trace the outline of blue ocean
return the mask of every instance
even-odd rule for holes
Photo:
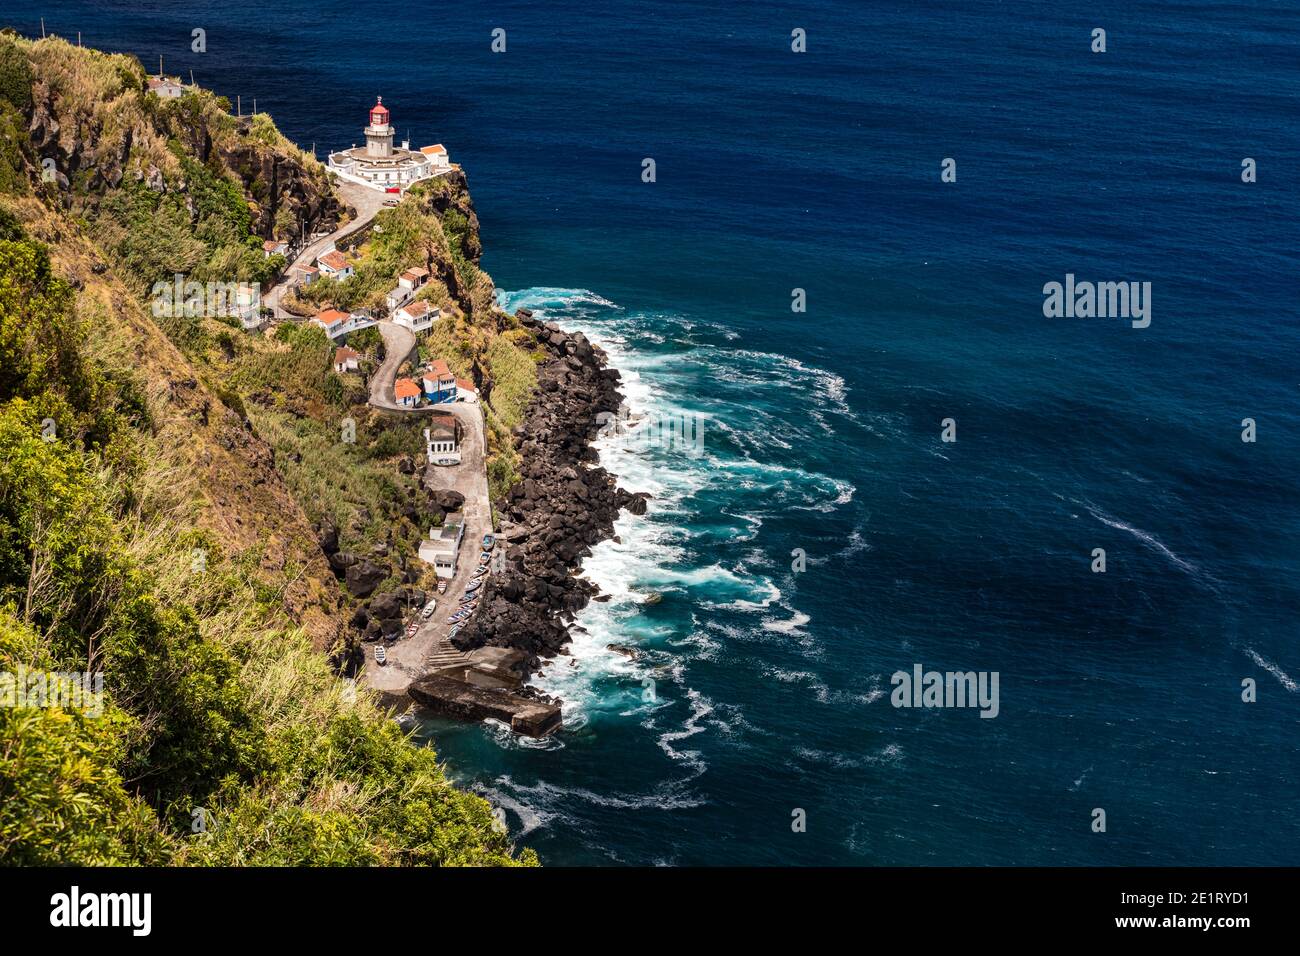
[[[653,494],[645,517],[624,516],[582,568],[607,596],[580,613],[572,648],[535,679],[566,702],[564,733],[538,743],[496,727],[427,722],[418,729],[459,781],[503,807],[512,836],[551,865],[1297,864],[1300,860],[1300,281],[1300,5],[1242,0],[1106,0],[1089,4],[879,0],[806,4],[487,3],[431,8],[298,0],[213,3],[8,0],[1,19],[29,36],[45,29],[141,57],[270,113],[287,135],[320,153],[355,143],[377,94],[415,144],[441,142],[466,170],[481,221],[484,261],[506,309],[525,307],[601,343],[620,372],[635,422],[692,422],[698,442],[654,441],[636,429],[601,440],[601,458],[629,490]],[[914,669],[997,674],[999,709],[894,707],[891,674]],[[1045,316],[1045,284],[1150,282],[1145,328],[1126,317]],[[191,52],[193,29],[206,30],[207,53]]]

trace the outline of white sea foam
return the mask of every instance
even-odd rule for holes
[[[1245,647],[1244,652],[1256,665],[1272,674],[1284,688],[1293,693],[1300,691],[1300,686],[1276,664],[1266,659],[1252,648]]]
[[[1201,583],[1211,582],[1216,580],[1196,565],[1175,553],[1153,534],[1138,528],[1109,514],[1103,510],[1085,502],[1084,505],[1092,516],[1106,526],[1128,533],[1149,549],[1166,558],[1170,563]]]
[[[599,439],[594,446],[601,462],[627,490],[649,492],[646,516],[623,515],[615,522],[615,538],[598,543],[580,570],[609,599],[591,602],[579,614],[568,651],[533,676],[534,685],[562,699],[566,728],[606,715],[637,718],[657,735],[662,752],[694,775],[705,771],[702,754],[683,743],[708,729],[725,736],[757,732],[732,705],[712,702],[688,684],[688,662],[710,660],[743,640],[807,639],[808,616],[782,602],[781,588],[759,568],[772,561],[759,546],[739,561],[698,564],[693,551],[723,537],[738,543],[757,539],[768,511],[799,509],[827,512],[850,502],[855,490],[851,483],[769,460],[774,451],[804,446],[829,429],[829,415],[852,416],[842,378],[778,355],[727,347],[737,334],[719,323],[632,315],[590,290],[539,288],[500,295],[504,309],[533,308],[536,317],[585,334],[620,372],[620,388],[632,420],[696,415],[704,423],[704,455],[692,457],[675,448],[638,441],[636,431]],[[693,610],[760,615],[756,627],[696,625],[687,634],[656,622],[647,609],[653,594],[665,602],[687,602]],[[809,415],[788,420],[753,405],[754,386],[795,390]],[[695,501],[704,493],[729,494],[745,505],[701,522]],[[642,700],[643,683],[650,680],[675,686],[675,693]],[[607,647],[612,644],[637,648],[635,661]],[[675,352],[653,347],[669,341]],[[700,389],[702,380],[717,387]]]

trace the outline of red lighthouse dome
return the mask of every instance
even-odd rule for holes
[[[390,114],[389,110],[382,105],[382,96],[377,98],[377,103],[370,111],[370,124],[375,127],[381,127],[389,124]]]

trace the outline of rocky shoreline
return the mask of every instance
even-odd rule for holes
[[[625,508],[634,514],[645,514],[647,495],[618,489],[616,477],[597,464],[598,456],[591,444],[598,437],[604,412],[615,416],[623,402],[618,371],[608,366],[606,354],[580,333],[566,332],[553,323],[538,322],[527,309],[516,313],[524,327],[533,331],[548,357],[538,368],[538,389],[515,434],[522,460],[520,478],[503,501],[493,502],[501,518],[498,547],[505,548],[505,569],[490,576],[480,608],[453,641],[459,649],[467,651],[486,646],[511,649],[524,654],[521,664],[525,679],[546,659],[564,652],[573,618],[595,595],[595,586],[577,577],[581,561],[598,542],[613,536],[615,518]],[[541,697],[534,689],[523,687],[519,692]]]

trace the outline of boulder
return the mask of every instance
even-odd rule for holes
[[[357,597],[368,597],[382,581],[387,578],[389,573],[388,569],[379,565],[368,559],[364,559],[347,567],[345,574],[345,582],[350,592]]]

